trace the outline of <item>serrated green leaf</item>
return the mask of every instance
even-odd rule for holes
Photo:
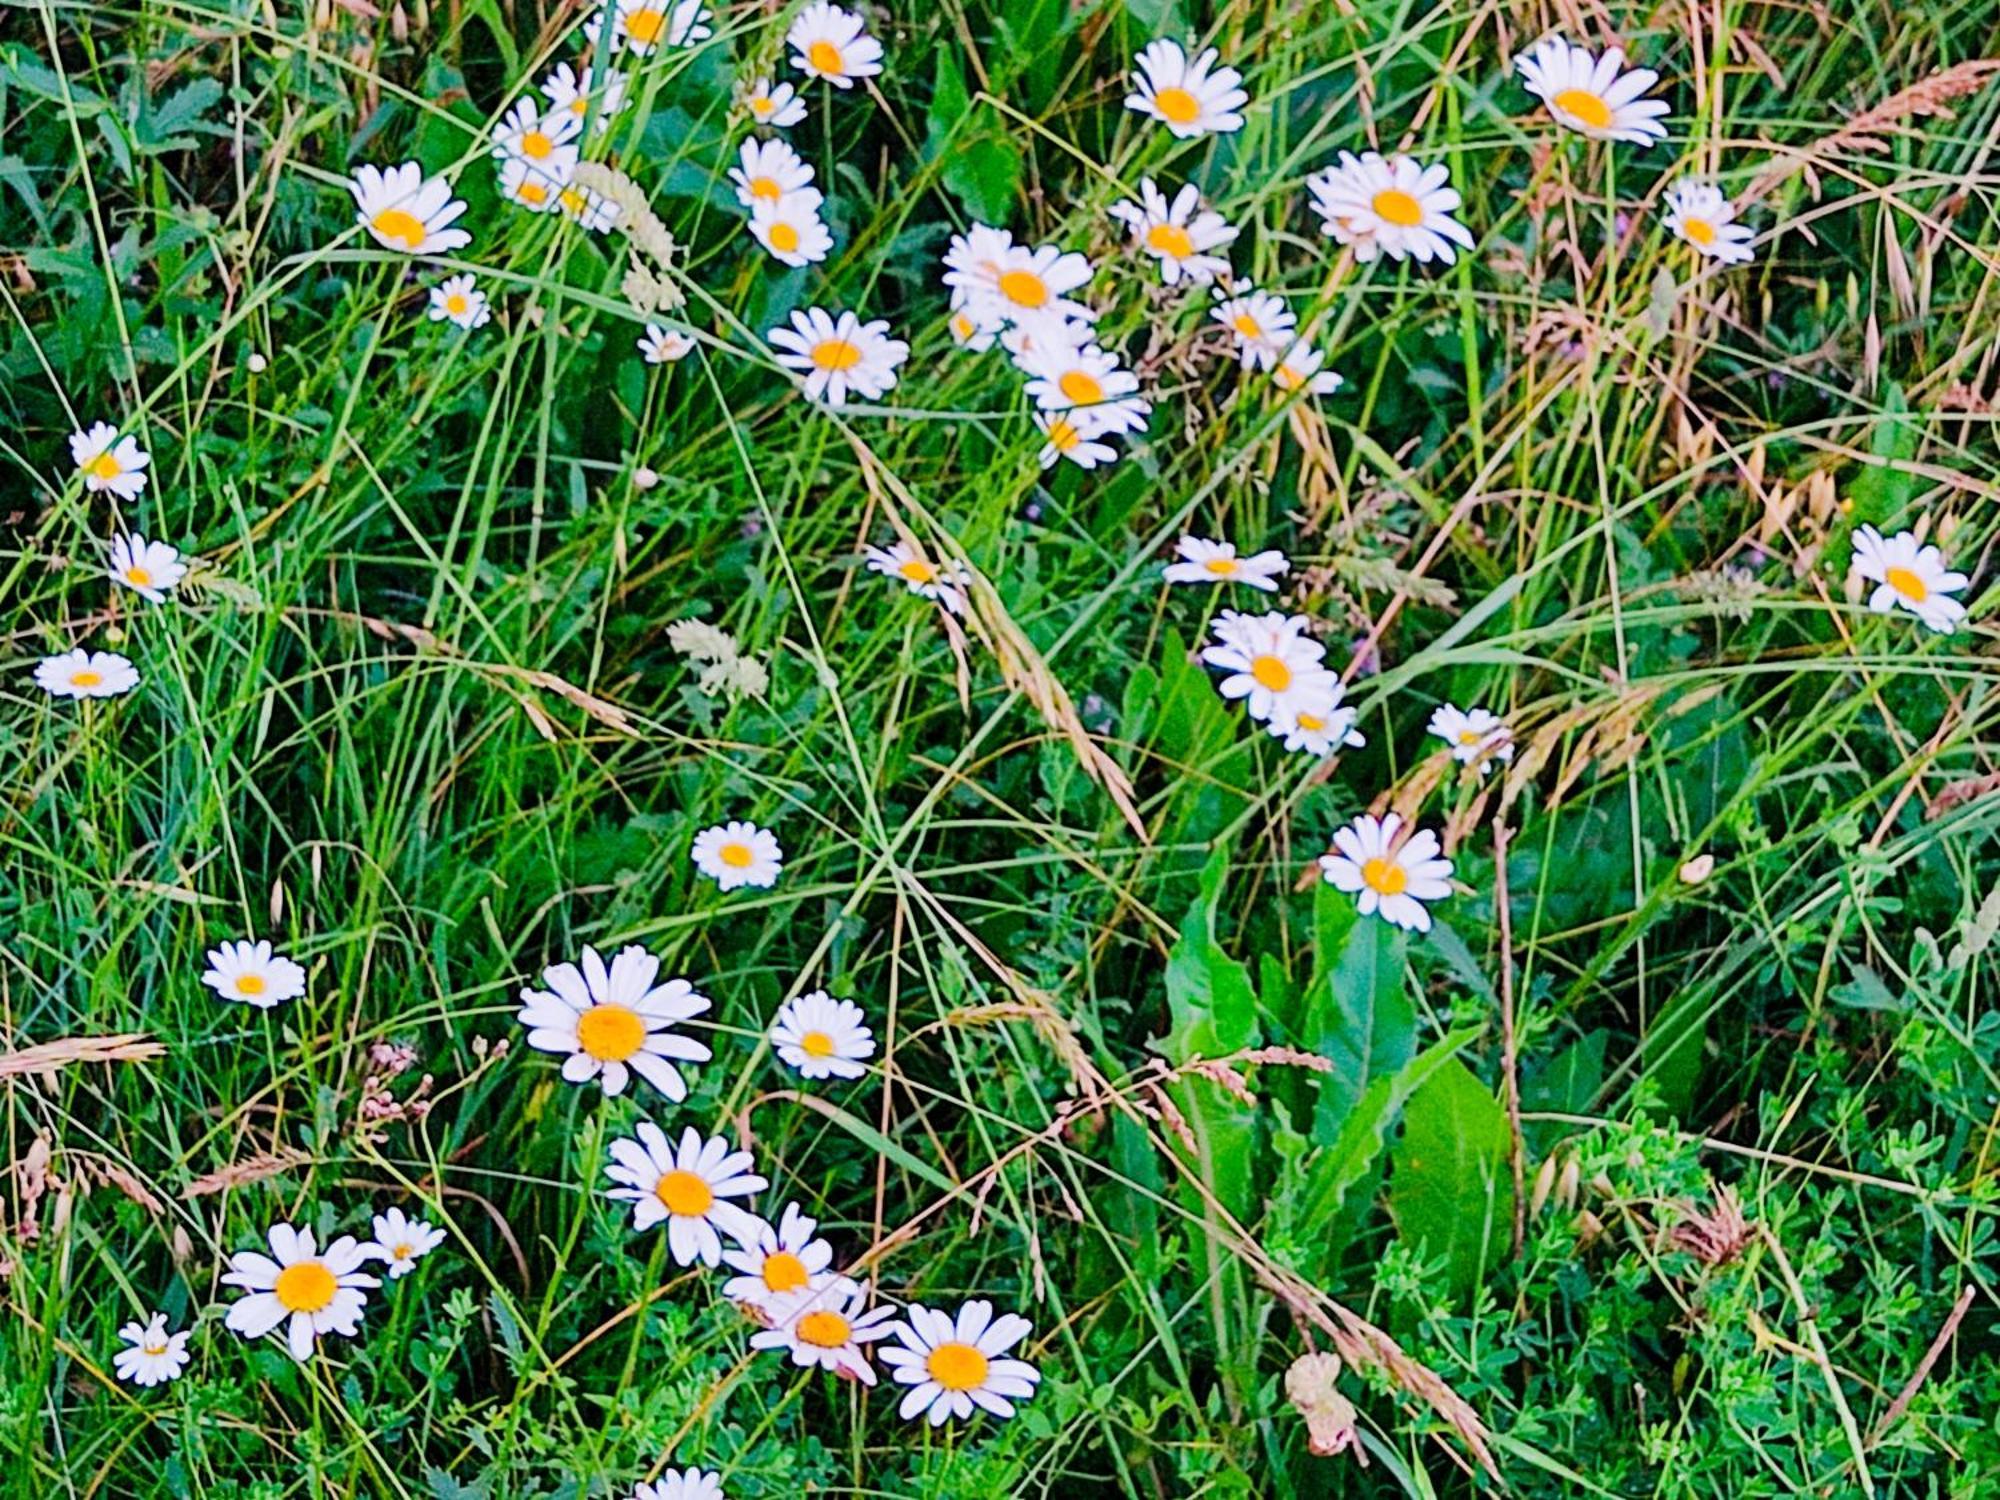
[[[1475,1286],[1496,1256],[1503,1255],[1510,1232],[1513,1193],[1508,1161],[1510,1138],[1504,1111],[1490,1090],[1463,1064],[1451,1059],[1438,1068],[1407,1101],[1404,1133],[1393,1154],[1390,1205],[1401,1241],[1430,1260],[1443,1262],[1447,1288],[1458,1296]]]

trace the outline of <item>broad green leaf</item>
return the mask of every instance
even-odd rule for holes
[[[1428,1259],[1444,1261],[1447,1286],[1454,1295],[1466,1293],[1505,1249],[1510,1233],[1513,1194],[1508,1162],[1509,1134],[1503,1109],[1490,1090],[1463,1064],[1453,1060],[1443,1063],[1407,1101],[1404,1134],[1393,1154],[1390,1206],[1401,1240]]]
[[[1196,1057],[1219,1057],[1250,1045],[1256,1029],[1256,997],[1246,968],[1223,950],[1215,938],[1215,906],[1229,866],[1229,849],[1218,846],[1203,869],[1199,895],[1183,919],[1180,937],[1169,957],[1166,980],[1171,1028],[1157,1047],[1176,1066]]]
[[[1411,1059],[1415,1045],[1416,1013],[1405,986],[1406,936],[1402,930],[1379,918],[1360,916],[1351,897],[1322,882],[1315,889],[1316,971],[1304,1004],[1304,1042],[1334,1064],[1331,1071],[1321,1075],[1312,1134],[1315,1144],[1328,1145],[1336,1139],[1346,1118],[1373,1080],[1398,1070]]]
[[[928,154],[940,160],[940,178],[975,218],[988,223],[1006,223],[1011,217],[1021,175],[1021,156],[1010,137],[995,131],[992,110],[974,106],[954,52],[947,46],[938,50],[928,140]]]

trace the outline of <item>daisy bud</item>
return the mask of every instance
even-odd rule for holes
[[[642,466],[634,471],[632,478],[634,487],[642,491],[650,491],[658,485],[660,478],[656,471],[648,467]]]
[[[268,367],[268,361],[261,352],[253,351],[247,356],[246,366],[250,373],[255,374],[264,372]]]

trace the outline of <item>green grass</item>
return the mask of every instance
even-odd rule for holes
[[[665,1466],[719,1470],[730,1496],[1989,1495],[1997,1483],[1994,938],[2000,927],[1992,630],[1999,87],[1841,130],[1938,70],[2000,52],[1991,3],[1610,10],[1673,106],[1671,139],[1645,153],[1559,135],[1510,72],[1554,9],[1297,0],[963,0],[868,7],[887,71],[790,132],[827,189],[834,257],[789,273],[756,250],[730,191],[732,83],[783,65],[784,12],[726,5],[709,42],[635,67],[630,107],[591,149],[631,175],[675,237],[693,358],[647,368],[622,282],[628,244],[498,203],[481,133],[574,42],[582,12],[495,6],[49,5],[0,12],[0,631],[0,1013],[6,1049],[137,1032],[159,1056],[4,1075],[0,1416],[10,1494],[76,1497],[618,1497]],[[604,1144],[643,1117],[740,1136],[770,1179],[896,1302],[988,1298],[1029,1318],[1042,1387],[1011,1423],[905,1424],[893,1381],[866,1393],[748,1348],[751,1324],[601,1193]],[[938,270],[948,236],[978,217],[1093,256],[1104,339],[1144,374],[1153,427],[1110,469],[1050,471],[1007,360],[953,349]],[[1354,696],[1369,743],[1326,766],[1282,752],[1189,658],[1223,596],[1162,586],[1158,564],[1184,531],[1280,549]],[[567,1086],[512,1016],[544,965],[638,941],[715,1000],[687,1104]],[[1232,264],[1309,317],[1347,388],[1303,404],[1235,368],[1195,292],[1163,290],[1104,211],[1146,176],[1194,183],[1241,231]],[[225,1330],[225,1261],[281,1218],[344,1234],[395,1202],[451,1237],[308,1365]],[[1302,181],[1347,148],[1449,161],[1480,249],[1447,270],[1356,265],[1319,233]],[[434,269],[355,237],[346,173],[409,159],[453,176],[496,321],[465,336],[423,316]],[[1392,804],[1447,836],[1459,886],[1430,935],[1404,938],[1305,878],[1342,823]],[[914,349],[889,400],[830,413],[800,400],[761,335],[811,303],[887,318]],[[1212,38],[1253,95],[1242,134],[1181,144],[1120,107],[1131,56],[1153,35]],[[1972,580],[1972,624],[1947,637],[1865,610],[1846,582],[1851,528],[1924,526]],[[820,986],[861,1003],[884,1047],[866,1080],[805,1085],[761,1044],[781,1000]],[[1759,191],[1755,264],[1704,268],[1659,229],[1658,197],[1687,171]],[[220,1002],[199,982],[207,947],[256,933],[308,965],[307,998],[265,1014]],[[1305,1350],[1341,1347],[1364,1455],[1312,1456],[1283,1375]],[[901,529],[991,581],[963,627],[859,564]],[[688,863],[695,831],[740,816],[776,828],[788,857],[777,887],[720,896]],[[1438,762],[1423,725],[1441,700],[1504,712],[1522,747],[1508,775],[1479,780]],[[136,506],[82,493],[64,438],[101,417],[139,436],[154,464]],[[101,556],[120,526],[172,541],[207,565],[166,607],[111,590]],[[147,1393],[112,1380],[117,1327],[158,1307],[194,1334],[187,1376]],[[762,698],[706,694],[665,628],[694,617],[725,626],[771,673]],[[125,652],[143,675],[129,698],[77,705],[35,688],[33,661],[76,644]],[[374,1043],[414,1047],[428,1113],[370,1129],[359,1109]],[[1716,1266],[1672,1232],[1729,1190],[1750,1228]],[[1078,726],[1129,784],[1141,837],[1079,752]]]

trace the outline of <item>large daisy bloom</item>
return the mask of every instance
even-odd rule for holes
[[[1243,117],[1237,111],[1248,102],[1248,94],[1240,88],[1241,74],[1232,68],[1216,66],[1220,53],[1211,47],[1190,61],[1180,44],[1170,39],[1156,39],[1138,54],[1131,78],[1135,92],[1126,97],[1126,107],[1160,120],[1176,138],[1189,139],[1211,132],[1235,132],[1243,126]]]
[[[1165,565],[1162,575],[1167,582],[1177,584],[1213,584],[1236,582],[1269,593],[1277,592],[1277,579],[1289,570],[1289,563],[1282,551],[1268,550],[1246,557],[1239,556],[1233,543],[1185,535],[1177,542],[1175,550],[1179,561]]]
[[[581,122],[595,110],[595,131],[600,134],[610,130],[615,116],[622,109],[627,83],[625,76],[613,70],[590,67],[574,70],[569,63],[560,63],[542,79],[540,90],[549,101],[551,111],[565,111]]]
[[[648,323],[644,333],[635,343],[647,363],[656,365],[674,363],[686,358],[695,349],[695,340],[687,334]]]
[[[138,682],[138,674],[130,661],[120,654],[79,649],[45,658],[37,664],[34,673],[35,682],[52,696],[78,698],[110,698],[129,692]]]
[[[1358,156],[1342,150],[1336,165],[1307,179],[1308,189],[1326,235],[1351,248],[1358,263],[1369,263],[1386,253],[1391,259],[1450,264],[1455,260],[1454,244],[1469,250],[1475,245],[1472,234],[1453,214],[1462,198],[1449,184],[1449,167],[1441,162],[1425,166],[1405,154],[1386,158],[1373,151]]]
[[[767,1317],[766,1307],[774,1297],[803,1290],[828,1270],[833,1254],[830,1244],[816,1236],[817,1221],[805,1214],[796,1203],[788,1203],[776,1226],[755,1219],[751,1234],[741,1239],[738,1248],[723,1250],[722,1262],[740,1273],[724,1284],[725,1295]]]
[[[676,1263],[685,1267],[699,1260],[711,1268],[719,1265],[723,1249],[718,1230],[742,1242],[755,1234],[756,1216],[728,1199],[748,1197],[767,1186],[767,1181],[749,1170],[754,1164],[749,1152],[734,1150],[721,1136],[704,1139],[696,1129],[686,1128],[677,1147],[650,1121],[637,1125],[637,1139],[619,1138],[610,1143],[611,1164],[605,1173],[617,1186],[607,1190],[607,1198],[633,1204],[633,1228],[643,1231],[663,1222],[667,1224],[669,1249]]]
[[[1641,97],[1658,82],[1659,74],[1649,69],[1624,70],[1625,56],[1621,48],[1611,48],[1600,59],[1586,48],[1552,35],[1541,40],[1528,52],[1516,58],[1516,68],[1530,93],[1541,99],[1559,125],[1594,139],[1621,141],[1645,147],[1668,134],[1662,119],[1669,112],[1666,102]]]
[[[391,1280],[398,1279],[414,1270],[417,1261],[444,1242],[447,1232],[420,1219],[410,1220],[400,1208],[393,1207],[373,1218],[374,1240],[364,1247],[365,1254],[382,1261]]]
[[[1094,409],[1078,409],[1065,412],[1036,411],[1032,418],[1045,440],[1037,456],[1041,468],[1048,469],[1065,460],[1085,470],[1114,462],[1119,455],[1115,447],[1097,440],[1106,433]]]
[[[147,1323],[130,1322],[118,1329],[118,1337],[127,1347],[117,1350],[113,1357],[114,1371],[119,1379],[146,1388],[175,1380],[181,1374],[190,1358],[187,1348],[190,1330],[168,1333],[165,1313],[154,1312]]]
[[[147,477],[144,471],[151,460],[149,454],[130,436],[121,437],[113,425],[101,421],[70,435],[69,446],[73,464],[82,474],[86,490],[90,492],[108,491],[125,501],[135,499],[145,487]]]
[[[787,128],[803,122],[807,116],[807,105],[789,82],[772,82],[768,77],[758,80],[743,90],[740,97],[743,106],[756,124],[776,128]]]
[[[1286,751],[1323,758],[1343,747],[1364,747],[1367,741],[1357,727],[1357,711],[1343,702],[1344,691],[1337,677],[1329,673],[1324,684],[1281,700],[1267,725],[1270,735],[1281,740]]]
[[[781,1060],[810,1081],[829,1077],[852,1079],[866,1075],[866,1060],[874,1054],[875,1044],[862,1009],[849,1000],[833,998],[821,989],[788,1000],[778,1011],[767,1037]]]
[[[886,1305],[868,1308],[868,1287],[843,1276],[819,1277],[807,1285],[772,1297],[764,1307],[771,1324],[751,1337],[750,1344],[753,1349],[788,1349],[794,1364],[802,1368],[822,1368],[872,1387],[877,1378],[862,1345],[888,1336],[896,1325],[895,1309]]]
[[[470,330],[483,325],[491,319],[490,305],[484,292],[478,288],[473,273],[464,273],[447,279],[430,290],[428,315],[432,321],[448,321],[460,328]]]
[[[1396,927],[1427,933],[1433,922],[1425,904],[1450,894],[1451,862],[1441,857],[1438,837],[1429,830],[1419,830],[1399,843],[1403,819],[1393,811],[1380,819],[1364,814],[1334,834],[1335,852],[1321,856],[1318,862],[1325,880],[1341,891],[1356,894],[1358,911],[1364,916],[1378,914]]]
[[[1151,408],[1138,394],[1138,376],[1121,366],[1118,358],[1094,344],[1072,345],[1053,340],[1038,340],[1022,349],[1015,362],[1028,378],[1026,392],[1042,411],[1090,410],[1097,419],[1100,432],[1144,431]]]
[[[578,148],[572,143],[582,130],[582,118],[571,110],[552,107],[543,115],[529,97],[515,101],[494,132],[491,154],[497,161],[518,158],[534,163],[543,175],[560,182],[567,182],[578,161]]]
[[[955,558],[933,563],[907,543],[899,540],[886,549],[865,544],[864,553],[867,568],[876,573],[901,580],[910,592],[938,602],[954,613],[963,613],[965,591],[970,585],[970,571]]]
[[[109,573],[113,580],[153,603],[163,603],[167,592],[173,590],[186,575],[187,569],[176,549],[167,543],[149,540],[139,533],[113,538],[109,552]]]
[[[1428,724],[1428,732],[1450,745],[1453,759],[1462,764],[1475,764],[1482,779],[1499,763],[1513,760],[1515,748],[1510,727],[1492,711],[1477,706],[1463,711],[1447,702],[1435,710]]]
[[[1231,333],[1240,364],[1247,369],[1271,370],[1293,342],[1297,316],[1278,296],[1245,286],[1237,295],[1218,301],[1211,311],[1211,317]]]
[[[678,1471],[668,1470],[654,1483],[639,1482],[636,1486],[632,1500],[727,1500],[719,1476],[692,1466]]]
[[[708,1010],[711,1002],[680,977],[658,984],[659,960],[637,944],[624,947],[607,966],[594,947],[584,946],[581,965],[565,962],[545,968],[542,978],[546,991],[523,987],[517,1020],[529,1029],[527,1042],[538,1050],[567,1054],[561,1072],[565,1081],[579,1084],[598,1077],[607,1096],[622,1094],[634,1072],[673,1102],[684,1101],[688,1088],[676,1063],[705,1063],[712,1055],[709,1047],[671,1028]]]
[[[1966,574],[1951,571],[1938,547],[1920,544],[1914,532],[1907,530],[1885,538],[1872,525],[1863,524],[1853,534],[1853,568],[1864,579],[1878,584],[1868,598],[1868,608],[1875,613],[1888,613],[1900,607],[1917,616],[1928,628],[1941,633],[1951,632],[1968,614],[1963,602],[1949,596],[1965,589],[1970,582]]]
[[[1030,1399],[1040,1378],[1039,1371],[1023,1360],[1003,1356],[1032,1329],[1029,1321],[1011,1313],[994,1318],[991,1302],[976,1300],[965,1302],[956,1316],[912,1303],[904,1319],[892,1331],[897,1343],[884,1345],[878,1353],[898,1381],[911,1387],[898,1410],[908,1420],[927,1413],[929,1424],[936,1427],[953,1418],[968,1419],[977,1407],[1003,1419],[1012,1415],[1014,1402]]]
[[[781,139],[764,140],[752,138],[741,143],[738,166],[730,168],[728,175],[735,185],[739,204],[753,209],[759,201],[776,203],[786,196],[805,193],[814,180],[814,169],[804,161],[789,143]],[[810,206],[816,209],[820,200],[818,190],[811,190]]]
[[[856,80],[881,73],[882,46],[868,34],[861,16],[824,0],[815,0],[798,13],[786,35],[786,43],[792,50],[792,64],[811,78],[822,79],[840,89],[849,89]]]
[[[647,55],[659,47],[685,47],[711,36],[710,15],[701,0],[614,0],[609,50],[627,50],[639,56]],[[585,33],[594,44],[600,40],[604,18],[601,6],[584,24]]]
[[[450,227],[466,211],[466,203],[453,197],[450,185],[441,177],[426,177],[419,163],[413,161],[382,171],[367,163],[356,169],[349,188],[357,206],[357,220],[385,248],[415,255],[443,254],[470,244],[471,236],[466,230]]]
[[[1694,178],[1682,178],[1671,187],[1663,203],[1663,220],[1669,232],[1695,248],[1701,255],[1729,264],[1747,264],[1754,258],[1751,229],[1736,222],[1736,208],[1715,186]]]
[[[989,319],[1041,325],[1068,321],[1093,322],[1097,313],[1069,294],[1082,290],[1095,272],[1086,256],[1051,245],[1036,247],[1013,244],[1005,233],[975,226],[975,236],[955,237],[947,251],[945,284],[966,291],[967,305]]]
[[[1270,719],[1281,704],[1296,701],[1296,695],[1311,691],[1323,692],[1330,674],[1321,665],[1325,647],[1307,633],[1307,617],[1273,612],[1256,618],[1227,611],[1211,627],[1218,643],[1202,650],[1201,661],[1225,673],[1217,686],[1225,699],[1245,699],[1248,711],[1255,720]]]
[[[224,942],[206,953],[208,968],[200,978],[223,999],[246,1003],[260,1009],[269,1009],[305,994],[307,973],[301,965],[275,951],[270,940],[238,940]]]
[[[896,384],[896,371],[909,355],[908,344],[888,337],[887,320],[862,321],[850,311],[833,315],[817,307],[792,312],[790,326],[770,329],[767,336],[780,351],[778,363],[804,375],[805,397],[836,407],[843,405],[851,394],[870,400],[881,397]]]
[[[767,888],[775,884],[781,872],[784,854],[775,834],[749,821],[734,821],[711,827],[696,834],[690,855],[699,873],[713,879],[724,893],[745,886]]]
[[[817,191],[808,190],[772,200],[758,199],[752,207],[747,230],[770,255],[784,265],[795,268],[823,261],[831,251],[832,237],[818,213],[820,197]]]
[[[1158,261],[1163,283],[1172,286],[1184,279],[1203,286],[1229,270],[1227,257],[1211,253],[1232,243],[1239,234],[1219,213],[1201,208],[1200,190],[1193,184],[1184,185],[1170,202],[1150,178],[1141,178],[1139,200],[1114,203],[1108,212],[1130,228],[1133,243]]]
[[[257,1251],[242,1251],[230,1256],[230,1271],[221,1278],[222,1284],[244,1289],[247,1294],[229,1308],[225,1325],[247,1338],[260,1338],[288,1322],[288,1346],[294,1359],[302,1362],[312,1356],[317,1338],[332,1333],[352,1338],[358,1331],[368,1289],[379,1287],[379,1279],[360,1270],[367,1260],[367,1250],[351,1236],[338,1237],[322,1252],[316,1250],[313,1232],[281,1221],[268,1230],[269,1257]]]

